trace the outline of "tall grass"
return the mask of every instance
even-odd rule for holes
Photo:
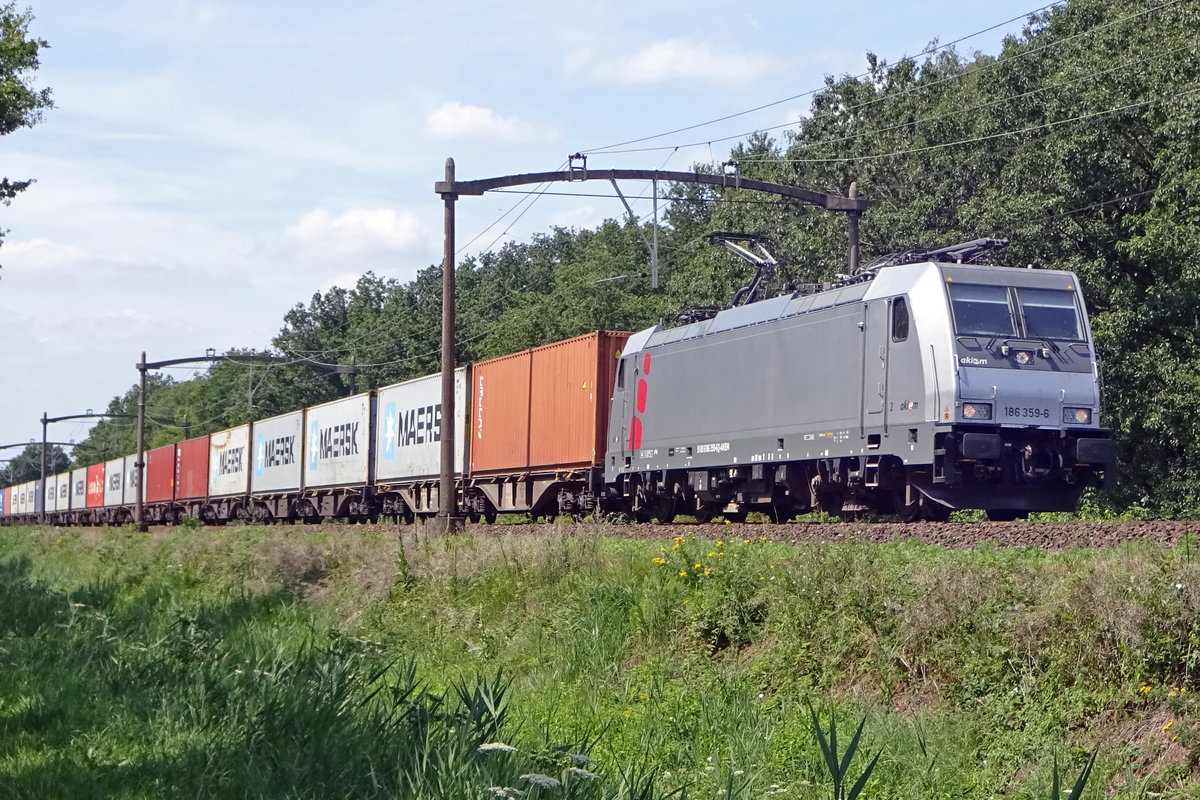
[[[1133,545],[1104,551],[946,550],[914,543],[787,546],[756,538],[704,540],[690,535],[655,543],[606,538],[608,528],[564,525],[534,535],[474,530],[458,538],[255,528],[169,533],[0,531],[0,797],[12,796],[699,797],[829,797],[829,742],[809,708],[862,721],[852,747],[874,756],[858,797],[1047,797],[1064,750],[1063,768],[1082,768],[1085,752],[1099,751],[1090,794],[1188,796],[1200,740],[1192,698],[1200,639],[1200,572],[1189,549]],[[844,791],[854,787],[864,765],[843,755]]]

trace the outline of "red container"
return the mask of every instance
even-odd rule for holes
[[[519,470],[528,467],[529,424],[529,399],[531,351],[527,351],[475,364],[472,370],[472,401],[470,421],[470,469],[472,473]]]
[[[209,445],[209,436],[206,435],[180,442],[176,446],[175,491],[175,500],[191,499],[202,499],[207,497],[208,489]]]
[[[176,444],[170,444],[150,450],[146,455],[146,486],[145,503],[170,502],[174,497],[176,461]]]
[[[580,468],[599,464],[603,461],[609,404],[620,351],[630,333],[600,331],[474,365],[472,378],[471,467],[472,474],[517,472],[528,469],[548,470]]]
[[[87,470],[87,485],[86,508],[104,507],[105,480],[105,465],[102,463],[89,466]]]

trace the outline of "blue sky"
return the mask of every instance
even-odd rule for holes
[[[1038,2],[824,2],[610,2],[436,3],[279,0],[31,0],[34,34],[49,41],[36,82],[52,88],[56,105],[41,125],[3,138],[2,174],[38,182],[0,214],[7,236],[0,253],[0,318],[5,322],[0,354],[0,445],[41,437],[39,418],[100,409],[135,382],[141,350],[153,361],[237,347],[266,347],[290,307],[335,284],[349,287],[366,270],[405,281],[441,257],[442,204],[431,188],[452,156],[461,180],[557,169],[572,153],[699,123],[818,89],[825,75],[862,72],[868,50],[891,61],[920,52],[934,37],[946,43],[1032,11]],[[559,226],[588,227],[624,212],[617,199],[543,197],[520,218],[489,227],[521,198],[499,193],[458,203],[458,243],[471,253]],[[718,124],[648,142],[669,150],[589,156],[589,167],[687,169],[696,161],[724,160],[737,135],[795,120],[809,105],[803,97]],[[997,53],[1003,35],[1020,33],[1018,20],[957,45],[960,53]],[[51,428],[51,439],[82,439],[88,425],[64,422]],[[622,188],[629,197],[644,191],[637,184]]]

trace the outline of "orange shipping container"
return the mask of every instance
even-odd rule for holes
[[[530,469],[548,470],[587,467],[603,461],[609,404],[619,353],[630,333],[600,331],[474,365],[472,377],[472,395],[470,461],[472,474],[521,472]]]

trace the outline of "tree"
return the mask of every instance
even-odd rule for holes
[[[42,473],[42,445],[38,443],[31,443],[17,456],[10,461],[4,468],[0,468],[0,487],[15,485],[35,480],[40,480]],[[70,464],[70,459],[59,446],[47,446],[46,472],[48,476],[64,472]]]
[[[0,135],[6,135],[24,127],[30,127],[41,121],[44,110],[54,107],[49,88],[36,89],[33,84],[33,74],[39,66],[39,51],[50,46],[45,40],[29,37],[28,28],[33,18],[30,10],[18,11],[14,1],[0,6]],[[7,206],[16,195],[28,188],[33,179],[13,180],[5,177],[0,180],[0,201]],[[0,229],[0,243],[5,233]]]

